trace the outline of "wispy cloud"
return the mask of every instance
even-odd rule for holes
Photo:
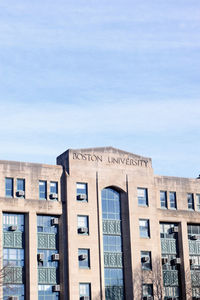
[[[7,131],[9,133],[16,132],[45,132],[50,134],[62,131],[65,132],[84,133],[90,133],[94,132],[103,134],[105,132],[112,134],[116,132],[121,133],[130,133],[134,131],[154,133],[180,133],[183,131],[192,131],[200,126],[200,100],[193,100],[189,102],[186,100],[178,101],[174,100],[166,101],[142,101],[140,102],[129,99],[124,101],[107,103],[103,100],[101,104],[89,103],[76,104],[50,103],[44,103],[28,104],[18,103],[10,105],[5,105],[1,104],[1,113],[0,126],[3,132]]]

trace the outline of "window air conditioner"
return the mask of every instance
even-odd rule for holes
[[[80,300],[89,300],[89,297],[87,296],[82,296],[81,295]]]
[[[81,233],[88,233],[88,228],[86,227],[80,227],[79,229],[78,227],[78,232]]]
[[[80,194],[78,195],[77,196],[77,200],[86,200],[86,194]]]
[[[181,259],[180,258],[176,258],[171,260],[172,264],[177,265],[177,264],[181,264]]]
[[[171,228],[171,233],[178,233],[178,226],[175,226]]]
[[[52,286],[52,291],[55,292],[60,292],[60,285],[56,285]]]
[[[191,265],[194,265],[195,263],[195,259],[194,258],[190,258],[189,260]]]
[[[143,300],[152,300],[154,298],[151,296],[145,296],[144,295]]]
[[[51,220],[51,225],[58,225],[58,218],[54,218],[52,219]]]
[[[142,262],[148,262],[149,261],[149,257],[148,256],[144,256],[143,258],[142,256]]]
[[[10,231],[16,231],[17,229],[17,225],[11,225],[9,228]]]
[[[52,260],[54,261],[58,261],[59,259],[59,254],[52,254]]]
[[[44,259],[44,253],[41,253],[37,254],[38,261],[43,261]]]
[[[7,299],[11,300],[18,300],[18,297],[16,296],[12,296]]]
[[[198,240],[198,236],[197,235],[193,235],[189,238],[191,238],[191,240]]]
[[[79,255],[79,260],[86,260],[87,258],[87,254],[83,254]]]
[[[23,197],[25,194],[26,193],[22,190],[20,190],[16,192],[17,197]]]
[[[49,195],[50,199],[57,199],[58,198],[58,194],[56,193],[52,193]]]
[[[168,263],[168,259],[169,258],[165,257],[163,258],[162,259],[162,264],[167,264]]]

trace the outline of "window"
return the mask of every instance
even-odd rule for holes
[[[103,235],[103,241],[104,251],[107,252],[122,252],[122,241],[121,236],[111,235]]]
[[[17,179],[17,189],[16,196],[18,197],[25,198],[25,179]]]
[[[121,294],[123,290],[123,273],[123,269],[119,268],[105,268],[104,272],[105,280],[105,288],[106,292],[113,291],[113,289],[115,289],[121,297],[120,297],[116,299],[124,299],[123,296],[123,294]],[[106,299],[110,299],[109,297],[107,298],[106,296]],[[117,288],[118,287],[120,288]]]
[[[194,201],[193,194],[192,193],[188,193],[187,195],[188,207],[189,210],[194,210]]]
[[[88,216],[83,216],[79,215],[78,218],[78,233],[81,234],[89,234],[89,227]]]
[[[141,251],[141,262],[142,270],[151,270],[152,266],[151,265],[151,252],[149,251]]]
[[[176,199],[176,192],[169,192],[170,207],[170,209],[176,209],[177,208]]]
[[[87,188],[87,183],[77,183],[76,186],[76,199],[79,201],[88,201]]]
[[[197,211],[200,211],[200,194],[196,194],[196,207]]]
[[[90,260],[89,249],[78,249],[78,254],[79,268],[90,268]]]
[[[137,188],[137,189],[138,205],[141,206],[148,206],[148,202],[147,189],[145,188]]]
[[[2,260],[3,258],[4,273],[5,275],[3,279],[5,283],[3,289],[3,294],[1,299],[11,299],[12,296],[16,296],[18,300],[19,299],[26,299],[25,290],[24,291],[25,281],[25,253],[24,249],[25,241],[24,231],[25,217],[23,214],[3,213],[3,232],[4,236],[3,255]],[[15,227],[15,231],[10,231],[11,226]]]
[[[167,207],[167,192],[165,191],[160,191],[160,207],[164,209],[168,208]]]
[[[56,182],[50,182],[50,194],[49,196],[51,200],[58,200],[58,183]]]
[[[85,298],[83,297],[88,297],[89,299],[90,300],[91,298],[90,296],[91,292],[91,288],[90,283],[80,283],[79,286],[79,290],[80,300],[82,300]]]
[[[145,219],[139,219],[139,223],[140,237],[144,238],[148,238],[150,237],[149,224],[149,220]]]
[[[112,189],[108,188],[102,190],[102,215],[103,219],[108,220],[120,220],[121,218],[120,198],[120,196],[118,192]]]
[[[152,298],[153,294],[153,285],[151,284],[143,284],[142,288],[143,296],[144,297],[146,297],[151,296]]]
[[[42,200],[46,200],[47,198],[47,185],[46,181],[39,181],[39,199]]]
[[[5,193],[6,197],[13,197],[13,178],[5,178]]]

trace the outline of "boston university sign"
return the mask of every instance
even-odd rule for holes
[[[145,167],[149,167],[149,160],[141,158],[134,157],[134,158],[130,156],[126,156],[120,157],[121,156],[116,157],[108,155],[109,156],[98,155],[94,154],[84,153],[85,154],[78,152],[73,152],[73,160],[86,161],[101,163],[106,163],[112,165],[123,165],[132,166]]]

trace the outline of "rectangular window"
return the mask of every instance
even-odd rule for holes
[[[78,249],[78,254],[79,268],[90,268],[90,256],[89,249]]]
[[[13,197],[13,178],[5,178],[5,193],[6,197]]]
[[[164,209],[167,209],[167,192],[165,191],[160,191],[160,207]]]
[[[188,193],[187,195],[188,207],[189,210],[194,210],[194,198],[192,193]]]
[[[16,196],[18,197],[25,198],[25,179],[17,179],[17,189]]]
[[[58,200],[58,182],[50,182],[50,194],[49,196],[51,200]]]
[[[24,249],[25,241],[24,231],[25,217],[23,214],[19,214],[3,213],[3,233],[4,237],[3,254],[3,263],[4,267],[3,271],[4,276],[2,277],[3,289],[3,294],[1,299],[11,299],[11,296],[15,295],[17,299],[27,299],[26,295],[24,294],[25,290],[24,291],[25,281],[25,270],[26,266],[25,261],[25,253]]]
[[[80,283],[79,286],[79,292],[80,300],[88,299],[90,300],[91,298],[91,287],[90,283]],[[89,298],[84,298],[84,297],[88,297]]]
[[[176,198],[176,192],[169,192],[170,207],[170,209],[177,209]]]
[[[142,270],[151,270],[152,266],[151,265],[151,252],[149,251],[141,251],[141,262]]]
[[[149,238],[150,236],[149,224],[149,220],[147,219],[139,219],[139,225],[140,237],[145,238]]]
[[[78,223],[77,229],[79,234],[84,234],[88,235],[89,233],[89,227],[88,216],[79,215],[77,219]]]
[[[76,183],[76,199],[79,201],[88,201],[87,183]]]
[[[111,235],[104,234],[103,237],[103,241],[104,251],[107,252],[122,252],[122,241],[121,236]]]
[[[42,200],[46,200],[47,198],[47,185],[46,181],[39,181],[39,199]]]
[[[144,299],[148,299],[148,297],[153,297],[153,285],[151,284],[143,284],[142,288],[143,294],[143,299],[146,298]]]
[[[196,194],[196,207],[197,211],[200,211],[200,194]]]
[[[137,188],[137,189],[138,205],[141,206],[148,206],[148,200],[147,189],[145,188]]]

